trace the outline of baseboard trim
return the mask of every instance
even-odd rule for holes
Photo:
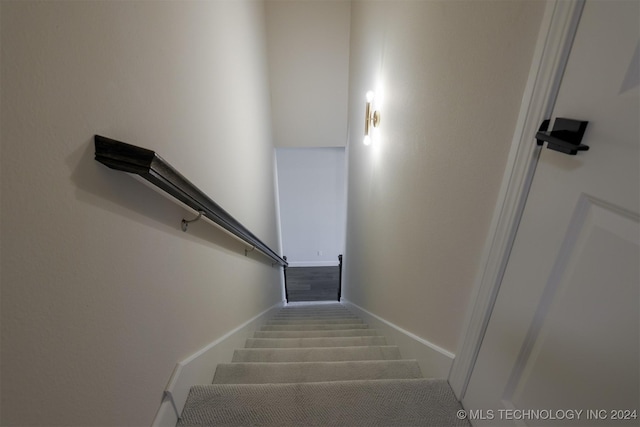
[[[341,302],[348,308],[353,311],[363,319],[371,328],[381,330],[384,334],[389,344],[398,346],[403,357],[409,359],[416,359],[420,366],[423,376],[428,378],[447,379],[455,356],[454,354],[394,324],[341,297]]]
[[[335,267],[339,266],[339,262],[337,261],[289,261],[289,267]]]
[[[151,427],[175,427],[179,419],[175,410],[182,411],[190,389],[193,385],[211,383],[216,366],[220,363],[230,363],[234,349],[244,347],[246,338],[250,338],[274,312],[285,305],[285,301],[281,301],[237,327],[180,362],[176,365],[164,393],[164,398],[154,419]]]

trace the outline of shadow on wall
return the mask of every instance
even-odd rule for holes
[[[93,137],[67,158],[66,162],[71,172],[70,178],[76,188],[76,200],[93,205],[100,209],[109,211],[117,215],[137,222],[146,227],[151,226],[163,233],[168,233],[177,237],[201,244],[209,247],[213,244],[228,253],[245,256],[246,245],[218,227],[204,219],[190,224],[187,232],[181,231],[181,222],[183,218],[192,219],[196,216],[193,212],[184,208],[161,194],[125,173],[110,169],[94,160],[95,151]],[[246,256],[254,260],[270,264],[269,260],[257,251],[249,252]],[[186,177],[189,171],[181,171]]]

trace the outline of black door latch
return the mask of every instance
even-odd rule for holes
[[[556,118],[553,129],[547,132],[550,120],[544,120],[536,134],[537,145],[542,146],[544,142],[547,142],[547,148],[552,150],[557,151],[571,155],[576,155],[578,151],[585,151],[589,150],[589,146],[581,144],[588,122],[589,121],[581,121],[563,118]]]

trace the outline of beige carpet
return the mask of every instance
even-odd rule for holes
[[[320,304],[290,305],[280,311],[252,338],[248,339],[245,348],[236,350],[231,363],[218,365],[211,385],[196,386],[191,389],[178,426],[455,426],[468,426],[467,420],[459,420],[456,414],[461,407],[446,381],[423,378],[416,360],[402,360],[398,347],[387,345],[386,339],[338,303]]]

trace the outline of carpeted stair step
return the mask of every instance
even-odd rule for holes
[[[326,319],[331,319],[337,317],[350,317],[357,318],[359,317],[350,312],[343,312],[345,313],[325,314],[301,313],[283,313],[275,314],[271,319],[307,319],[311,318]]]
[[[350,315],[354,315],[353,312],[346,310],[317,311],[288,311],[283,309],[273,315],[294,316],[331,316]]]
[[[346,317],[344,315],[339,317],[309,317],[311,316],[303,317],[274,317],[269,320],[272,321],[276,321],[280,322],[285,321],[298,321],[307,322],[312,321],[317,322],[324,321],[322,322],[330,321],[334,321],[338,320],[348,321],[348,323],[361,323],[362,319],[354,316]],[[268,322],[264,324],[269,324]]]
[[[397,360],[401,359],[401,355],[397,346],[364,346],[360,347],[332,347],[310,348],[265,348],[235,349],[231,362],[304,362],[327,361],[345,361],[368,360]]]
[[[336,318],[320,319],[314,318],[312,319],[295,319],[279,320],[281,319],[270,320],[266,322],[266,325],[285,325],[308,324],[352,324],[363,323],[361,319],[357,318]]]
[[[313,310],[336,309],[346,309],[346,307],[337,301],[332,301],[330,302],[325,302],[321,304],[301,303],[303,304],[296,303],[288,305],[281,310]]]
[[[292,312],[296,311],[307,312],[313,312],[336,311],[349,311],[349,309],[339,303],[334,304],[328,304],[324,306],[314,306],[310,304],[297,306],[289,305],[283,308],[279,311],[286,312]]]
[[[349,311],[346,307],[341,305],[339,302],[335,304],[328,305],[322,306],[314,306],[309,304],[305,306],[304,305],[298,306],[293,306],[289,305],[281,309],[281,311],[286,312],[294,312],[298,311],[303,312],[321,312],[344,311]]]
[[[380,332],[374,329],[347,329],[343,330],[319,330],[311,331],[307,330],[305,331],[256,331],[254,334],[254,338],[297,338],[332,337],[364,336],[379,336]]]
[[[284,313],[280,312],[275,314],[272,318],[314,318],[312,317],[321,318],[325,318],[348,317],[357,317],[353,313],[345,311],[346,312],[321,313]]]
[[[274,317],[308,317],[313,316],[330,317],[335,316],[355,316],[353,312],[347,310],[332,312],[290,312],[282,310],[274,314]]]
[[[308,338],[247,338],[245,348],[287,348],[310,347],[337,347],[360,346],[367,346],[372,345],[376,346],[387,345],[386,338],[382,336],[358,336],[354,337],[330,337]]]
[[[234,363],[218,364],[213,381],[214,384],[254,384],[277,383],[312,382],[358,380],[423,378],[417,360],[375,360],[373,361],[304,362],[270,363]]]
[[[264,331],[268,331],[303,330],[329,330],[352,329],[367,329],[369,325],[362,323],[357,323],[355,324],[307,324],[285,325],[265,325],[260,329]]]
[[[222,384],[192,386],[178,426],[226,425],[239,426],[253,425],[270,426],[410,426],[446,426],[451,427],[468,426],[467,420],[459,420],[456,414],[461,408],[446,380],[418,379],[397,379],[274,384]]]

